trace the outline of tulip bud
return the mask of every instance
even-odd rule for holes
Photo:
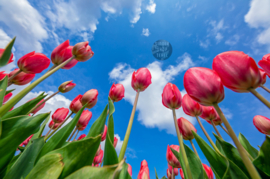
[[[236,92],[249,92],[250,87],[251,88],[257,88],[261,83],[261,79],[259,70],[257,65],[253,58],[250,57],[246,54],[242,52],[238,51],[227,51],[229,52],[224,52],[219,54],[214,58],[212,66],[213,70],[218,74],[223,84],[228,88]]]
[[[224,98],[224,88],[220,78],[217,74],[217,73],[210,69],[201,67],[194,67],[187,70],[184,76],[184,87],[190,97],[201,104],[206,106],[210,106],[214,103],[218,103],[222,101]]]
[[[35,114],[45,106],[45,101],[44,103],[31,112],[33,114]],[[45,100],[43,99],[35,106],[37,106]],[[30,100],[28,101],[30,101],[34,99],[36,98],[34,98]]]
[[[104,141],[106,138],[107,130],[107,126],[105,124],[104,129],[104,130],[102,134],[101,141]]]
[[[52,116],[52,120],[56,123],[62,123],[66,118],[69,112],[69,109],[67,108],[61,107],[63,108],[58,108],[54,113]]]
[[[11,83],[18,85],[23,85],[27,84],[33,80],[35,76],[35,74],[30,74],[22,72],[19,73],[19,74],[14,77],[11,81]],[[11,72],[10,71],[9,77],[13,76],[13,75],[19,71],[18,67],[17,69],[16,69]]]
[[[51,57],[52,62],[54,65],[58,65],[64,62],[73,56],[72,53],[73,46],[69,46],[69,40],[67,40],[55,48],[52,52]],[[61,68],[64,69],[69,69],[76,65],[79,62],[75,59],[74,59],[71,61],[63,67]]]
[[[86,42],[82,42],[78,43],[74,46],[72,50],[72,54],[74,55],[76,60],[83,62],[89,60],[94,54],[94,52],[92,51],[90,46],[88,45],[89,43],[87,40]]]
[[[87,126],[92,116],[92,112],[88,111],[89,110],[84,110],[81,115],[79,119],[79,120],[76,125],[79,131]]]
[[[0,82],[2,80],[7,76],[9,76],[9,74],[6,74],[5,71],[1,71],[0,74]]]
[[[4,96],[3,103],[3,104],[9,100],[13,94],[11,92],[9,93],[8,94]]]
[[[202,164],[206,173],[208,177],[208,179],[214,179],[214,175],[212,170],[210,166],[209,168],[206,164]]]
[[[170,109],[177,109],[181,107],[181,102],[182,98],[181,93],[177,87],[177,86],[171,83],[167,83],[163,90],[162,97],[162,102],[164,106]]]
[[[115,136],[114,139],[114,143],[113,144],[114,148],[117,146],[118,140]]]
[[[27,145],[33,136],[33,134],[30,136],[24,141],[19,145],[21,146],[27,146]]]
[[[174,168],[174,176],[177,176],[178,174],[178,168]],[[168,169],[170,173],[171,175],[172,173],[172,165],[171,167],[168,163]]]
[[[260,67],[261,66],[263,69],[268,75],[269,77],[270,75],[270,53],[265,55],[264,55],[262,59],[262,61],[261,59],[258,63]]]
[[[86,108],[90,108],[89,109],[93,107],[94,107],[97,102],[98,92],[96,89],[92,89],[88,91],[82,96],[81,101],[82,105],[83,105],[87,104]]]
[[[33,74],[40,73],[44,70],[49,67],[50,63],[50,59],[45,56],[44,54],[40,53],[35,53],[35,51],[34,51],[25,55],[19,59],[17,63],[19,68],[24,72],[29,74]]]
[[[167,148],[166,157],[168,164],[175,168],[181,168],[180,164],[178,160],[172,152],[170,148],[170,147],[176,151],[179,152],[179,146],[177,145],[173,145],[169,146],[168,144]]]
[[[57,128],[61,123],[54,123],[54,121],[52,119],[49,124],[49,128],[52,128],[53,130]]]
[[[58,90],[59,92],[64,93],[71,91],[76,85],[75,83],[72,83],[72,81],[68,81],[63,83],[59,86]]]
[[[139,173],[137,179],[150,179],[149,172],[148,164],[147,164],[146,160],[143,160],[141,163],[141,165]]]
[[[198,116],[202,114],[202,108],[200,104],[195,101],[187,94],[185,94],[182,100],[182,106],[183,110],[187,115],[195,117],[196,116]]]
[[[138,69],[139,70],[133,72],[132,76],[132,80],[131,84],[133,89],[136,91],[144,91],[151,83],[151,77],[152,79],[150,71],[146,68],[142,68]]]
[[[101,145],[99,145],[99,147],[95,155],[96,156],[98,156],[100,153],[101,149]]]
[[[259,68],[261,79],[261,85],[264,85],[265,84],[267,79],[267,75],[265,71],[264,70]]]
[[[77,113],[83,106],[82,107],[81,101],[82,95],[80,94],[75,98],[74,98],[69,107],[70,109],[73,113]]]
[[[8,63],[8,64],[13,62],[14,61],[13,58],[13,53],[11,53]],[[1,58],[5,50],[5,49],[0,48],[0,58]]]
[[[100,149],[99,155],[95,156],[94,159],[93,163],[96,164],[100,164],[102,162],[103,156],[103,151],[104,150]]]
[[[270,119],[260,115],[256,115],[253,119],[253,123],[256,128],[262,133],[268,135],[270,135]]]
[[[200,106],[202,107],[202,111],[203,111],[201,115],[199,116],[202,118],[208,121],[210,121],[215,119],[219,116],[218,115],[215,109],[213,108],[215,107],[209,106]]]
[[[132,168],[130,164],[128,164],[128,169],[127,169],[130,176],[132,177]]]
[[[86,137],[86,136],[87,135],[83,134],[79,136],[78,141]]]
[[[182,169],[180,169],[179,172],[182,179],[184,179],[184,174]]]
[[[111,87],[110,91],[109,92],[109,96],[111,99],[112,100],[115,102],[117,102],[121,100],[124,96],[125,89],[123,85],[121,84],[113,84]]]
[[[170,171],[169,170],[168,168],[167,170],[167,177],[168,179],[172,179],[172,175]]]
[[[186,119],[182,117],[177,120],[177,121],[180,133],[182,134],[184,140],[192,140],[194,137],[192,133],[192,131],[197,132],[196,128],[193,125],[193,124]]]

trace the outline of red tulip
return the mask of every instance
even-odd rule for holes
[[[168,144],[167,148],[166,157],[168,164],[175,168],[181,168],[180,164],[178,160],[173,153],[170,148],[170,147],[176,151],[179,152],[179,146],[177,145],[173,145],[169,146]]]
[[[262,133],[268,135],[270,135],[270,119],[260,115],[256,115],[253,119],[253,123],[256,128]]]
[[[123,85],[121,84],[113,84],[111,87],[110,91],[109,92],[109,96],[114,102],[118,102],[119,101],[124,97],[125,89]]]
[[[82,95],[80,94],[75,98],[74,98],[69,107],[70,109],[73,113],[77,113],[83,106],[82,107],[81,101]]]
[[[96,156],[98,156],[100,153],[101,149],[101,145],[99,145],[99,147],[95,155]]]
[[[181,102],[182,98],[181,93],[177,87],[177,86],[171,83],[167,83],[164,88],[163,90],[162,97],[162,102],[164,106],[170,109],[177,109],[181,107]]]
[[[210,166],[209,168],[206,164],[202,164],[206,173],[208,177],[208,179],[214,179],[214,175],[212,170]]]
[[[27,84],[33,80],[35,76],[35,74],[30,74],[22,72],[21,72],[13,78],[11,82],[14,84],[19,85],[23,85]],[[9,77],[13,76],[13,75],[19,71],[18,67],[17,69],[16,69],[11,72],[10,71]]]
[[[214,107],[210,106],[202,106],[202,111],[203,111],[201,115],[199,116],[202,118],[208,121],[210,121],[215,119],[219,116],[218,115]]]
[[[96,164],[92,163],[92,166],[95,167],[99,167],[99,164]]]
[[[193,125],[193,124],[186,119],[182,117],[177,120],[177,121],[180,132],[182,135],[184,140],[192,140],[194,137],[192,133],[192,131],[197,132],[196,128]]]
[[[45,106],[45,103],[44,103],[31,112],[33,114],[35,114]],[[45,100],[43,99],[35,106],[37,106]],[[28,101],[30,101],[34,99],[36,98],[34,98],[30,100]]]
[[[96,89],[92,89],[88,91],[82,96],[81,101],[81,102],[83,105],[87,104],[86,108],[90,108],[89,109],[93,107],[94,107],[97,102],[98,92]]]
[[[83,134],[79,136],[78,141],[86,137],[86,136],[87,135]]]
[[[8,64],[13,62],[14,61],[13,58],[13,53],[11,53],[8,63]],[[1,59],[3,52],[4,54],[5,49],[0,48],[0,57]]]
[[[63,108],[58,108],[54,113],[52,116],[52,120],[56,123],[62,123],[66,118],[69,112],[69,109],[67,108],[61,107]]]
[[[168,179],[172,179],[172,175],[170,171],[169,170],[168,168],[167,170],[167,177]]]
[[[22,146],[24,145],[25,146],[27,146],[27,145],[33,136],[33,134],[30,136],[24,141],[19,145]]]
[[[52,62],[54,65],[58,65],[64,62],[73,56],[72,53],[73,46],[69,46],[69,40],[67,40],[55,48],[52,52],[51,57]],[[78,62],[76,59],[74,59],[71,61],[63,67],[61,68],[64,69],[69,69],[75,66]]]
[[[179,172],[182,179],[184,179],[184,174],[182,169],[180,169]]]
[[[104,141],[106,138],[107,130],[107,126],[105,124],[104,129],[104,130],[102,134],[101,141]]]
[[[1,71],[0,74],[0,81],[6,77],[7,76],[8,76],[10,75],[4,72],[6,71]]]
[[[174,168],[174,176],[177,176],[178,174],[178,168]],[[168,169],[170,173],[171,175],[172,173],[172,165],[171,167],[168,163]]]
[[[94,53],[89,45],[88,46],[89,42],[87,40],[86,42],[82,42],[78,43],[74,46],[72,50],[72,54],[75,56],[76,60],[83,62],[89,60],[94,54]]]
[[[60,91],[61,93],[65,93],[70,91],[77,85],[74,83],[71,82],[73,81],[68,81],[63,83],[59,86],[58,91]]]
[[[8,94],[4,96],[3,103],[3,104],[10,99],[13,94],[11,92],[9,93]]]
[[[149,170],[148,165],[146,160],[143,160],[141,163],[141,165],[139,173],[137,179],[150,179],[149,172]]]
[[[259,68],[260,73],[261,77],[261,85],[265,84],[267,79],[267,75],[265,71],[264,70]]]
[[[29,74],[33,74],[40,73],[44,70],[49,67],[50,63],[50,59],[45,56],[44,54],[40,53],[35,53],[35,51],[34,51],[25,55],[19,59],[17,63],[19,68],[24,72]]]
[[[253,58],[250,57],[246,54],[242,52],[238,51],[227,51],[229,52],[224,52],[216,56],[213,61],[212,67],[215,72],[219,75],[223,84],[228,88],[236,92],[249,92],[250,87],[251,88],[257,88],[261,83],[261,79],[259,70],[257,65]]]
[[[132,176],[132,168],[130,164],[128,164],[128,169],[127,169],[130,176]]]
[[[262,59],[262,61],[261,59],[258,63],[260,67],[261,66],[263,69],[268,75],[269,77],[270,75],[270,53],[265,55],[264,55]]]
[[[202,114],[202,108],[200,104],[195,101],[187,94],[185,94],[182,100],[182,106],[183,110],[187,115],[195,117],[196,116],[198,116]]]
[[[52,128],[53,130],[57,128],[61,123],[54,123],[54,121],[52,119],[49,124],[49,128]]]
[[[203,105],[207,106],[211,106],[213,103],[217,103],[221,102],[224,98],[224,88],[220,78],[217,74],[217,73],[210,69],[201,67],[194,67],[187,70],[184,76],[184,87],[191,98],[196,101]]]
[[[132,75],[132,79],[131,83],[132,87],[135,91],[144,91],[151,83],[151,77],[152,79],[150,71],[146,68],[141,68],[136,71],[134,71]]]
[[[84,110],[81,115],[79,119],[79,120],[76,125],[78,130],[81,131],[81,129],[84,129],[88,124],[92,116],[92,112],[88,111],[89,110]]]
[[[115,136],[114,138],[114,144],[113,142],[114,148],[117,146],[118,140]]]
[[[103,151],[101,148],[100,151],[98,155],[94,157],[94,159],[93,163],[96,164],[100,164],[102,162],[103,156]]]

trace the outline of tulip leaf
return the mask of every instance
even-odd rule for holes
[[[4,98],[6,94],[6,90],[8,83],[8,78],[6,75],[0,82],[0,106],[2,106]]]
[[[156,169],[157,168],[153,168],[155,169],[155,173],[156,179],[159,179]]]
[[[5,95],[9,94],[10,93],[16,89],[12,89],[10,90],[6,90]]]
[[[128,165],[125,161],[125,163],[123,163],[123,166],[121,171],[119,175],[119,176],[116,177],[116,179],[132,179],[128,172]]]
[[[32,169],[34,167],[34,163],[39,152],[44,144],[44,137],[41,137],[43,138],[39,138],[32,141],[34,142],[30,144],[29,142],[28,146],[30,146],[24,151],[13,165],[9,171],[4,178],[4,179],[8,179],[21,178],[21,177],[25,178]]]
[[[30,141],[33,141],[35,139],[40,138],[42,134],[44,129],[46,126],[46,125],[50,119],[50,114],[43,122],[40,127],[39,131],[33,135],[33,136]]]
[[[76,125],[85,107],[85,106],[81,108],[72,120],[71,122],[70,122],[66,125],[60,129],[46,142],[41,151],[37,159],[37,160],[39,159],[46,154],[51,151],[59,148],[63,146]]]
[[[8,64],[12,51],[12,48],[14,44],[16,37],[14,37],[9,43],[6,47],[5,50],[0,58],[0,67],[2,67]]]
[[[6,169],[7,173],[13,165],[15,163],[22,153],[21,153],[17,155],[12,158],[12,159],[7,166],[7,171]],[[0,178],[4,178],[2,177],[0,177]]]
[[[257,149],[252,146],[251,145],[248,140],[244,137],[244,135],[240,133],[238,139],[239,137],[239,140],[242,145],[251,156],[255,159],[258,155],[259,153]]]
[[[181,167],[183,171],[184,176],[187,178],[187,172],[184,164],[184,160],[183,159],[181,154],[180,156],[180,149],[179,147],[179,152],[170,147],[170,148],[172,152],[178,160],[180,163]]]
[[[64,167],[64,163],[62,162],[62,158],[61,154],[57,153],[55,153],[53,154],[47,155],[41,158],[35,166],[30,172],[27,176],[26,179],[35,179],[33,178],[42,179],[58,179]]]
[[[69,144],[62,148],[53,151],[47,154],[47,155],[56,154],[61,154],[63,157],[63,161],[65,165],[61,175],[59,178],[63,178],[69,175],[79,169],[83,167],[88,165],[92,165],[93,160],[98,149],[101,141],[101,135],[100,135],[96,137],[95,138],[89,137],[83,140],[75,141],[69,143]]]

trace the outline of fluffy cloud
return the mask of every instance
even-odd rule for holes
[[[175,134],[175,130],[172,115],[172,111],[163,106],[161,101],[162,101],[161,95],[164,87],[167,83],[174,80],[174,78],[182,72],[186,70],[191,66],[193,66],[193,62],[189,55],[186,53],[177,59],[179,63],[175,66],[170,65],[164,70],[161,69],[162,64],[156,61],[148,65],[147,67],[150,71],[152,75],[152,83],[145,91],[140,93],[140,95],[137,107],[138,113],[138,120],[144,125],[151,128],[156,127],[161,130],[165,130],[171,134]],[[125,89],[125,95],[124,99],[128,101],[132,106],[134,101],[136,93],[134,91],[131,86],[131,77],[132,73],[135,69],[126,64],[118,64],[109,74],[109,78],[115,81],[124,85]],[[176,111],[178,117],[184,117],[194,123],[194,119],[184,114],[181,108]],[[182,96],[186,92],[182,90]]]
[[[206,47],[207,49],[210,44],[210,41],[207,39],[205,42],[202,41],[201,40],[199,45],[204,48],[206,49]]]
[[[146,36],[147,38],[150,34],[150,32],[148,28],[143,28],[142,35]]]
[[[151,13],[155,13],[156,7],[156,3],[154,3],[154,0],[150,0],[149,4],[146,6],[146,10],[150,12]]]
[[[225,44],[232,46],[237,44],[240,39],[240,36],[236,34],[237,35],[232,36],[232,37],[225,41]]]
[[[209,34],[210,36],[214,36],[216,40],[217,44],[218,43],[223,39],[223,36],[220,31],[224,29],[224,21],[223,19],[218,22],[214,21],[210,21],[209,23],[212,27],[212,29],[211,29]]]

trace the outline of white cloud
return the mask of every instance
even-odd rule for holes
[[[147,28],[143,28],[142,35],[146,36],[147,38],[150,34],[149,29]]]
[[[166,132],[171,134],[175,134],[175,129],[171,110],[163,106],[162,101],[161,95],[164,87],[167,83],[173,81],[176,76],[190,67],[194,65],[189,55],[186,53],[177,59],[178,64],[174,66],[170,65],[164,70],[161,69],[162,64],[156,61],[146,66],[151,71],[152,79],[152,84],[144,91],[140,93],[139,99],[137,107],[138,115],[138,120],[144,125],[151,128],[156,127],[162,130],[166,130]],[[136,70],[132,68],[126,64],[118,64],[109,74],[110,79],[115,81],[124,85],[125,89],[125,95],[124,99],[128,101],[132,106],[134,101],[136,93],[131,86],[131,80],[132,72]],[[195,121],[192,117],[185,115],[181,107],[180,109],[176,110],[178,119],[180,117],[184,117],[194,123]],[[184,95],[185,91],[182,91],[182,95]]]
[[[223,113],[227,119],[232,119],[233,115],[230,110],[229,108],[221,107],[221,109]]]
[[[225,41],[225,44],[232,46],[237,44],[239,42],[240,38],[240,36],[236,34],[236,35],[233,36],[229,39]]]
[[[208,58],[200,55],[198,57],[201,61],[203,63],[208,61]]]
[[[201,41],[200,42],[200,46],[206,49],[206,47],[207,49],[210,44],[210,41],[207,39],[205,42]]]
[[[224,21],[223,19],[218,22],[214,21],[210,21],[209,23],[212,27],[208,36],[214,36],[217,43],[219,43],[223,38],[223,36],[220,31],[221,31],[225,28],[224,25]]]
[[[146,6],[146,10],[149,11],[149,12],[154,14],[156,9],[156,2],[155,4],[154,0],[150,0],[149,4]]]

